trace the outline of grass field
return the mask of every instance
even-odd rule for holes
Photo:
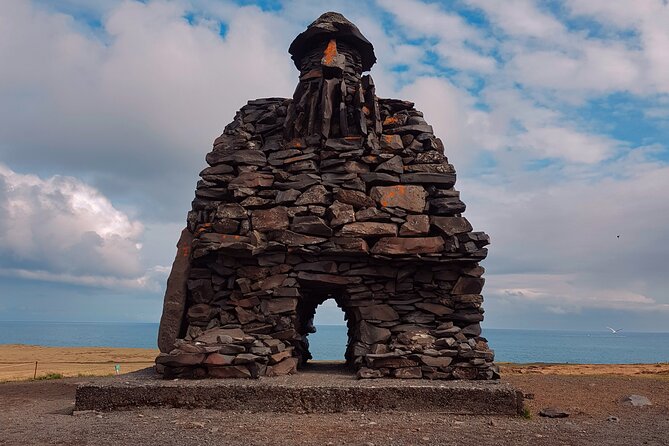
[[[90,347],[50,347],[23,345],[0,345],[0,381],[27,380],[35,377],[43,379],[55,379],[59,377],[92,376],[102,376],[114,374],[116,365],[120,365],[120,372],[125,373],[149,367],[153,364],[155,358],[158,354],[158,350],[150,349],[124,348]],[[37,363],[37,373],[35,373],[35,363]]]

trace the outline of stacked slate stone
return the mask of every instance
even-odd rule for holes
[[[465,206],[454,187],[456,172],[445,156],[443,144],[411,102],[376,97],[371,76],[361,74],[375,62],[372,48],[355,26],[337,13],[325,13],[294,41],[290,51],[300,71],[300,81],[292,99],[272,98],[251,101],[240,110],[206,157],[209,167],[203,170],[168,284],[159,337],[160,354],[155,363],[164,377],[256,377],[290,374],[311,358],[307,336],[314,331],[313,318],[317,307],[331,297],[344,312],[348,327],[346,361],[361,378],[497,379],[498,375],[487,340],[481,336],[483,269],[478,263],[487,256],[488,235],[474,230],[463,214]]]

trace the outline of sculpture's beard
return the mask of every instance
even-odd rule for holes
[[[285,124],[285,138],[290,138],[318,135],[326,139],[368,135],[371,123],[373,132],[381,126],[373,83],[369,75],[361,76],[360,58],[357,52],[351,51],[345,44],[337,43],[332,54],[329,49],[334,45],[332,40],[324,50],[320,48],[313,51],[305,57],[299,83],[294,93]]]

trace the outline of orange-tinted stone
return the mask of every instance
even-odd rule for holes
[[[414,212],[422,212],[425,207],[427,193],[422,186],[410,185],[398,185],[396,186],[376,187],[372,188],[370,195],[377,203],[384,207],[397,207]]]
[[[337,55],[338,55],[336,41],[335,39],[331,39],[328,44],[324,52],[323,61],[324,65],[331,65],[334,61]]]

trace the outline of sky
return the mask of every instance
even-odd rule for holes
[[[350,18],[374,45],[378,61],[371,71],[379,96],[413,100],[446,145],[446,154],[458,171],[458,187],[474,228],[491,234],[492,243],[485,265],[485,327],[601,330],[610,325],[638,331],[669,331],[669,26],[669,6],[666,0],[511,0],[397,1],[299,0],[231,1],[2,0],[0,8],[0,320],[158,322],[166,280],[204,158],[214,140],[247,100],[269,96],[291,97],[298,75],[286,50],[294,37],[323,12],[334,9]],[[342,323],[342,313],[330,302],[316,313],[319,323]]]

